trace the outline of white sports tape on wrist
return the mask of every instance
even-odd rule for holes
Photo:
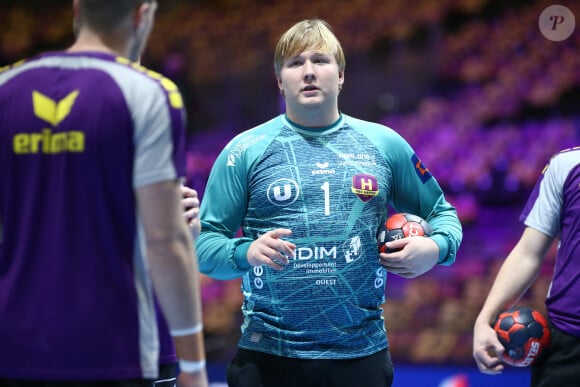
[[[180,329],[171,329],[170,332],[171,336],[176,337],[191,335],[191,334],[195,334],[202,331],[203,327],[203,323],[198,323],[198,324],[190,328]]]
[[[204,369],[206,365],[206,361],[205,360],[199,361],[195,361],[181,360],[180,358],[179,363],[179,369],[181,372],[190,373],[198,372]]]

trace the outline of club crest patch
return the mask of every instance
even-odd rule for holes
[[[379,188],[377,178],[373,176],[365,174],[359,174],[352,177],[352,192],[356,194],[359,199],[364,202],[367,202],[379,194]]]
[[[414,166],[415,171],[422,182],[425,183],[429,180],[432,176],[429,170],[416,155],[413,155],[411,160]]]

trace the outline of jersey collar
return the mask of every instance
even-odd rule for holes
[[[293,122],[284,113],[281,117],[284,123],[295,131],[299,133],[312,136],[316,136],[325,135],[333,132],[339,129],[343,126],[345,120],[343,114],[339,111],[339,118],[335,122],[328,126],[322,127],[307,127],[297,124]]]

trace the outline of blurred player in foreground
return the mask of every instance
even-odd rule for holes
[[[180,178],[185,175],[184,131],[184,109],[179,91],[171,81],[136,64],[152,28],[157,4],[154,0],[74,0],[77,40],[68,50],[44,54],[6,68],[0,74],[0,224],[2,230],[0,256],[0,386],[151,386],[158,373],[159,339],[154,302],[155,293],[173,336],[181,371],[179,386],[207,386],[197,265],[191,237],[181,215]]]
[[[537,387],[578,385],[580,378],[580,264],[578,260],[580,254],[580,148],[573,148],[561,152],[553,157],[543,172],[528,200],[520,219],[526,226],[520,239],[501,266],[487,299],[475,323],[473,351],[474,358],[481,372],[489,374],[498,374],[505,368],[500,359],[504,350],[490,324],[501,310],[517,301],[531,285],[539,273],[543,259],[555,239],[560,238],[555,268],[546,304],[548,315],[552,328],[552,343],[546,352],[532,366],[531,386]]]
[[[227,369],[228,386],[391,386],[393,374],[381,306],[384,300],[387,271],[409,278],[423,274],[437,264],[450,265],[454,260],[463,233],[455,209],[446,201],[440,187],[406,141],[388,127],[347,116],[338,110],[338,97],[344,83],[345,60],[340,44],[327,23],[321,20],[304,20],[291,27],[281,38],[275,50],[275,75],[286,105],[286,113],[239,135],[229,143],[217,158],[209,178],[201,205],[202,232],[196,240],[201,272],[218,279],[242,278],[244,323],[237,353]],[[379,254],[376,236],[380,224],[386,220],[388,206],[424,217],[433,227],[433,236],[401,239],[387,246],[401,251]],[[241,226],[243,237],[234,237]]]

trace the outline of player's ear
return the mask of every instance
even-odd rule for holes
[[[283,96],[284,96],[283,84],[282,81],[281,77],[278,76],[277,78],[277,82],[279,89],[280,94]]]
[[[73,0],[73,16],[74,18],[78,18],[79,14],[79,0]]]
[[[143,28],[148,19],[153,17],[152,13],[154,13],[156,6],[156,2],[142,2],[138,7],[133,17],[133,25],[135,29]]]
[[[73,32],[75,37],[77,37],[79,32],[80,27],[79,20],[79,0],[73,0]]]

